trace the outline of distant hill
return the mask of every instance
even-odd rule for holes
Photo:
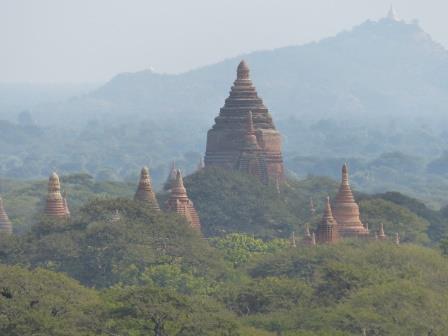
[[[86,121],[90,119],[137,116],[153,119],[179,118],[199,120],[208,125],[221,107],[234,78],[237,63],[244,57],[250,65],[254,82],[276,120],[291,118],[318,120],[324,118],[347,119],[353,117],[357,119],[384,117],[418,117],[441,116],[448,108],[448,52],[421,29],[417,23],[406,23],[382,18],[379,22],[367,21],[353,29],[315,43],[252,53],[177,75],[158,74],[148,70],[135,73],[126,73],[118,75],[105,85],[85,96],[73,99],[61,105],[48,105],[35,110],[35,117],[42,122]]]

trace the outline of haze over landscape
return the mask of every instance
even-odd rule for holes
[[[448,334],[448,132],[448,25],[446,21],[448,3],[441,1],[371,1],[367,0],[265,1],[186,1],[103,0],[55,1],[0,1],[0,151],[0,335],[13,336],[356,336],[443,336]]]

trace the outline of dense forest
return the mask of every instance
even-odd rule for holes
[[[338,183],[328,178],[310,177],[301,180],[291,179],[280,185],[280,190],[245,174],[207,168],[185,178],[185,185],[201,217],[203,236],[191,229],[183,218],[173,214],[154,211],[131,199],[137,183],[97,181],[86,174],[61,176],[61,184],[68,194],[72,215],[70,220],[55,220],[40,215],[46,190],[46,181],[25,182],[5,181],[3,195],[5,206],[14,224],[15,235],[0,238],[0,333],[7,336],[41,335],[156,335],[274,335],[290,336],[359,335],[445,335],[448,331],[447,316],[448,241],[448,211],[430,209],[422,202],[399,193],[357,194],[363,219],[374,231],[382,221],[390,239],[386,241],[346,240],[334,245],[305,246],[301,241],[305,225],[315,226],[320,221],[325,196],[336,194]],[[314,199],[317,211],[314,215],[309,211],[309,197]],[[394,232],[400,232],[402,242],[398,247],[393,241]],[[163,190],[157,196],[162,206],[167,195]],[[292,245],[290,239],[292,232],[296,232],[297,248]],[[119,217],[113,217],[118,209]]]

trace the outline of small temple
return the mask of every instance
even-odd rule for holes
[[[320,244],[330,243],[334,243],[338,241],[339,237],[338,232],[337,223],[333,216],[329,197],[327,197],[324,212],[322,219],[317,228],[316,233],[316,242]]]
[[[333,215],[336,220],[339,233],[342,236],[347,236],[352,237],[361,236],[365,237],[369,235],[369,231],[366,229],[361,221],[359,207],[354,198],[349,182],[349,176],[347,163],[345,163],[342,168],[342,179],[339,191],[333,203]]]
[[[66,198],[61,195],[61,188],[59,178],[57,174],[54,171],[49,178],[48,187],[48,191],[44,213],[46,215],[51,217],[60,218],[69,218],[70,214],[68,207]]]
[[[176,177],[174,184],[171,189],[171,193],[167,202],[167,209],[172,212],[175,212],[185,217],[192,227],[200,232],[201,228],[200,219],[192,201],[188,197],[187,192],[184,185],[182,175],[180,171],[181,170],[177,170]]]
[[[228,169],[242,170],[250,173],[255,172],[257,176],[261,175],[263,183],[271,182],[275,183],[276,179],[284,180],[284,173],[281,135],[276,129],[269,111],[258,94],[250,78],[248,65],[245,61],[241,61],[237,69],[237,78],[234,82],[229,95],[220,111],[219,116],[215,118],[215,124],[208,132],[205,159],[205,167],[216,166]],[[263,157],[264,162],[261,167],[249,171],[245,163],[247,156],[253,157],[256,151],[259,158]],[[248,117],[250,111],[252,128],[248,130]]]
[[[0,236],[5,235],[11,235],[13,231],[12,224],[4,208],[3,204],[3,200],[0,196]]]
[[[140,179],[137,190],[134,197],[134,200],[139,201],[147,205],[151,209],[156,211],[160,211],[160,208],[154,192],[153,191],[152,184],[148,168],[144,166],[141,170]]]

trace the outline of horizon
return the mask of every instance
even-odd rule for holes
[[[70,4],[67,9],[58,6],[54,0],[43,0],[40,6],[30,5],[32,10],[22,11],[29,1],[23,0],[6,5],[5,16],[0,22],[0,35],[5,42],[5,49],[13,52],[0,56],[0,71],[3,75],[0,84],[29,84],[33,85],[72,84],[102,84],[120,73],[132,73],[151,69],[160,74],[179,74],[253,52],[302,45],[334,36],[343,31],[348,31],[369,20],[376,21],[386,16],[390,6],[389,1],[379,1],[374,4],[347,0],[340,4],[319,2],[310,6],[298,4],[289,1],[272,9],[270,5],[257,7],[259,17],[247,16],[247,22],[241,22],[240,16],[245,14],[253,1],[243,5],[233,2],[226,8],[205,7],[204,14],[212,15],[207,20],[213,21],[213,15],[223,12],[223,17],[232,12],[236,17],[231,26],[223,25],[205,32],[202,26],[208,26],[204,20],[201,25],[194,24],[191,19],[199,16],[182,16],[183,12],[170,10],[175,1],[166,6],[160,5],[153,12],[162,11],[161,15],[170,14],[150,23],[155,26],[153,30],[147,30],[148,20],[151,13],[145,13],[149,6],[139,0],[133,0],[134,7],[125,6],[126,12],[116,0],[108,7],[109,13],[105,17],[101,9],[102,0],[97,2],[97,7],[90,8],[88,13],[82,10],[82,4]],[[437,17],[441,7],[426,5],[422,7],[413,2],[395,1],[394,6],[399,18],[408,23],[417,20],[424,31],[446,49],[448,41]],[[46,25],[33,25],[34,21],[46,8],[50,17]],[[116,19],[125,15],[128,24],[134,20],[133,26],[115,26]],[[193,10],[204,5],[203,0],[197,0],[187,10]],[[148,31],[155,31],[161,26],[165,28],[162,35],[148,34]],[[24,15],[29,23],[23,27],[19,19]],[[308,8],[307,12],[295,11],[301,6]],[[64,33],[71,34],[64,40],[60,40]],[[81,29],[80,22],[84,19],[85,28]],[[225,41],[228,36],[237,37]],[[37,31],[30,34],[31,27]],[[212,48],[202,48],[209,44]],[[179,59],[180,51],[184,57]],[[179,26],[186,31],[180,32]],[[235,15],[234,9],[240,9]],[[56,12],[62,16],[53,16]],[[181,6],[174,6],[178,11]],[[104,20],[100,25],[98,19]]]

